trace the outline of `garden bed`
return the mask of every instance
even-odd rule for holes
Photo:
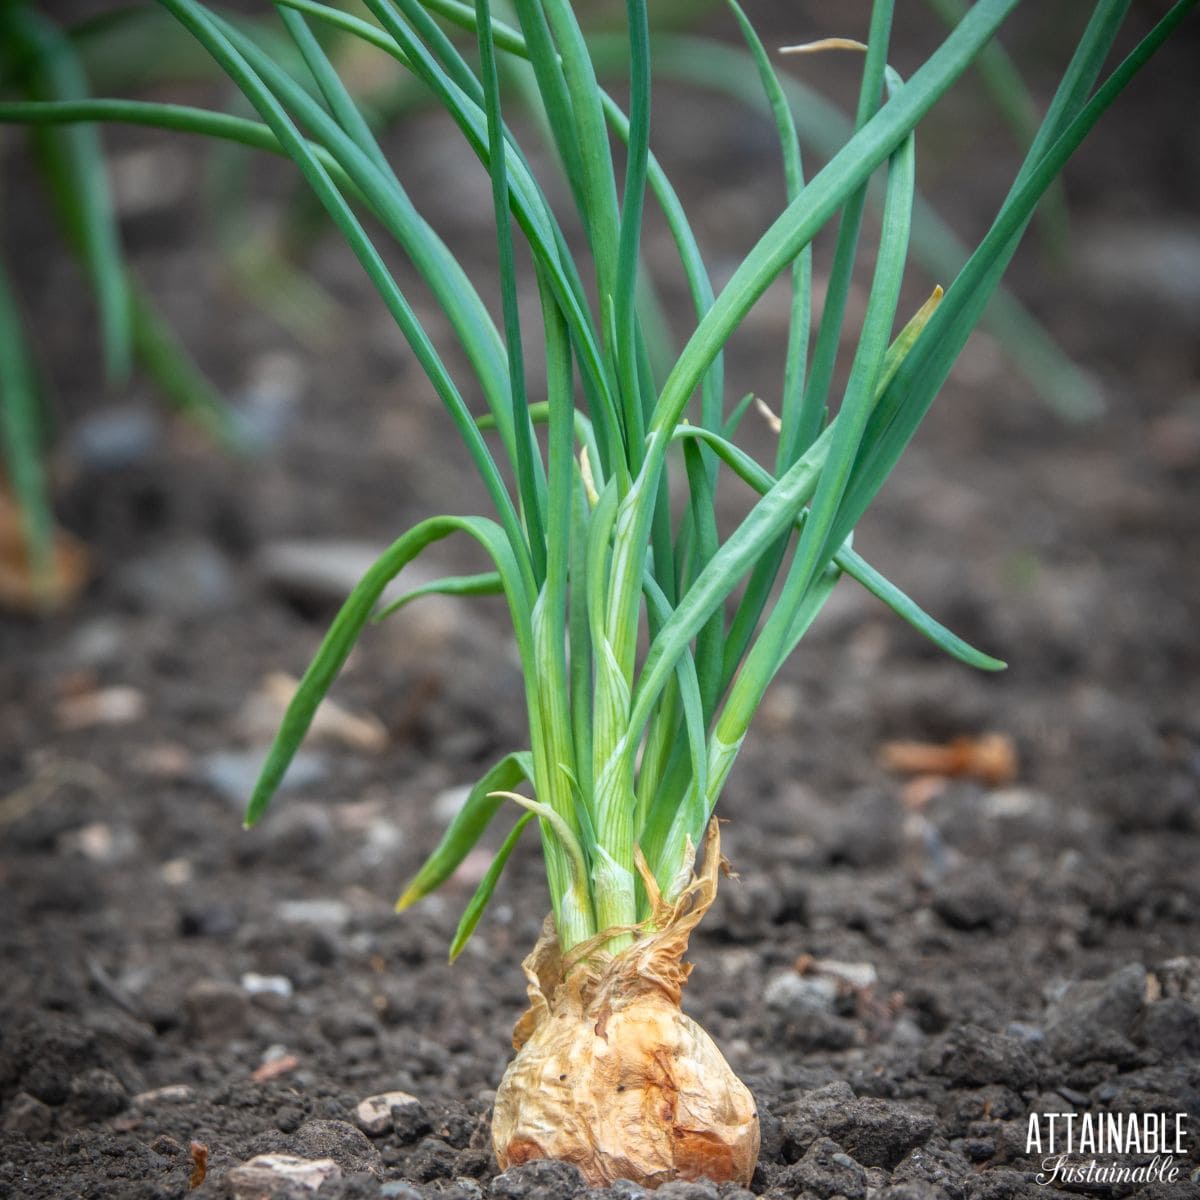
[[[238,1194],[237,1166],[275,1151],[338,1163],[318,1196],[560,1200],[582,1188],[569,1169],[532,1167],[495,1177],[486,1117],[524,998],[520,966],[548,906],[540,860],[523,845],[459,965],[445,965],[446,946],[481,869],[400,917],[390,907],[453,811],[454,794],[520,739],[522,692],[496,600],[426,600],[370,634],[333,693],[352,717],[309,745],[273,814],[247,834],[239,814],[279,709],[271,672],[301,673],[360,556],[432,511],[482,511],[447,420],[348,256],[323,246],[314,269],[344,314],[326,346],[304,348],[237,293],[203,252],[196,147],[126,130],[109,137],[118,169],[147,153],[185,180],[173,199],[129,212],[125,226],[134,265],[202,362],[257,425],[269,449],[254,463],[229,461],[165,418],[141,389],[99,403],[89,313],[70,268],[40,258],[37,197],[15,188],[6,233],[23,235],[17,269],[68,419],[59,480],[61,518],[90,547],[97,578],[75,610],[51,620],[0,622],[0,1105],[0,1194],[18,1197],[183,1197],[195,1166],[191,1142],[208,1147],[203,1198]],[[1076,221],[1071,266],[1049,266],[1031,239],[1015,284],[1070,352],[1104,384],[1108,412],[1080,427],[1056,421],[987,337],[976,337],[914,446],[858,535],[861,551],[956,631],[1012,664],[995,678],[950,663],[846,581],[770,694],[722,803],[724,848],[736,871],[694,939],[685,1008],[706,1026],[760,1101],[764,1144],[755,1193],[908,1199],[1036,1196],[1042,1155],[1026,1152],[1029,1113],[1095,1110],[1192,1113],[1191,1157],[1176,1184],[1117,1186],[1106,1194],[1186,1197],[1200,1158],[1200,654],[1196,636],[1200,451],[1195,273],[1200,152],[1177,120],[1196,43],[1194,20],[1111,115],[1068,178]],[[654,137],[681,188],[700,198],[702,240],[720,255],[746,244],[778,205],[780,181],[758,119],[690,94],[663,92]],[[416,200],[440,197],[448,235],[490,262],[486,181],[433,116],[397,128],[387,147],[412,173]],[[968,147],[944,115],[921,184],[965,231],[976,232],[998,200],[1000,130]],[[890,740],[943,741],[987,732],[1013,739],[1017,775],[1003,784],[899,778],[878,761]],[[771,398],[780,363],[787,294],[770,292],[731,350],[732,385]],[[365,1098],[397,1090],[416,1098],[367,1135],[357,1108]],[[674,1200],[704,1200],[706,1185],[678,1185]],[[448,542],[441,563],[479,569]],[[731,487],[719,500],[730,514],[746,500]],[[969,85],[953,94],[989,118]]]

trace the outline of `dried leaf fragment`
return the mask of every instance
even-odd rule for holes
[[[1014,740],[1007,734],[989,733],[978,736],[961,736],[942,744],[910,741],[890,741],[882,746],[880,755],[883,765],[894,772],[908,775],[974,779],[993,787],[1014,782],[1018,772],[1018,758]]]
[[[189,1178],[189,1190],[194,1190],[204,1183],[207,1173],[209,1150],[208,1145],[193,1140],[190,1144],[190,1153],[193,1164],[193,1169]]]
[[[285,1054],[277,1058],[274,1058],[264,1063],[254,1070],[251,1075],[252,1081],[257,1083],[268,1082],[288,1074],[297,1068],[300,1064],[298,1057],[293,1054]]]

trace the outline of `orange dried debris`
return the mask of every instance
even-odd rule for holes
[[[947,778],[971,778],[993,787],[1013,783],[1018,771],[1018,758],[1015,743],[1008,734],[989,733],[977,736],[959,736],[943,744],[908,741],[889,741],[881,747],[880,757],[884,767],[901,774]]]
[[[286,1054],[276,1058],[272,1059],[262,1064],[251,1073],[251,1080],[257,1083],[268,1082],[288,1074],[297,1068],[300,1064],[299,1058],[292,1054]]]
[[[78,598],[89,578],[87,555],[82,544],[61,529],[54,529],[48,562],[43,570],[35,570],[28,552],[21,509],[4,489],[0,487],[0,609],[28,615],[52,612],[67,608]]]
[[[193,1164],[193,1169],[189,1178],[189,1190],[194,1190],[203,1184],[207,1175],[209,1149],[206,1144],[193,1140],[190,1144],[190,1154]]]

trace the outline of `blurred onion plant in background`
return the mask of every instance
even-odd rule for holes
[[[142,370],[165,399],[229,449],[246,451],[252,441],[126,262],[99,130],[87,123],[62,126],[39,121],[28,128],[36,179],[15,181],[49,196],[64,246],[77,258],[94,294],[106,375],[111,388],[123,387],[132,369]],[[254,110],[185,29],[155,2],[123,5],[71,24],[56,21],[29,0],[7,0],[0,8],[0,99],[10,119],[22,113],[16,102],[56,102],[60,120],[98,89],[115,93],[217,80],[228,92],[233,116],[248,117]],[[313,241],[329,228],[324,209],[309,189],[298,189],[267,226],[251,216],[247,173],[252,152],[270,147],[241,125],[206,129],[220,135],[209,153],[204,196],[223,269],[243,292],[304,343],[319,347],[345,316],[308,267]],[[22,558],[32,588],[23,605],[53,604],[56,591],[52,546],[54,523],[45,463],[54,427],[51,404],[0,246],[0,419],[9,511],[19,528],[12,555]],[[790,70],[774,68],[775,94],[762,89],[752,47],[694,32],[719,5],[715,0],[659,1],[647,13],[650,50],[658,78],[716,92],[769,114],[785,107],[799,143],[822,160],[837,153],[855,121]],[[410,72],[381,72],[365,55],[357,5],[295,5],[310,16],[310,33],[345,85],[372,136],[380,137],[416,110],[436,104],[435,94]],[[1068,359],[1016,298],[999,286],[982,319],[1029,384],[1062,417],[1079,420],[1101,409],[1097,385]],[[1027,146],[1037,129],[1037,109],[1012,59],[993,41],[974,62],[988,94],[1018,142]],[[630,59],[623,4],[595,3],[582,34],[597,77],[627,87]],[[915,198],[910,239],[914,258],[935,278],[953,278],[969,252],[929,203]],[[321,98],[302,52],[271,16],[229,16],[238,30],[310,97]],[[534,76],[515,40],[500,34],[497,71],[512,100],[552,143],[553,131]],[[650,363],[660,377],[675,355],[653,278],[642,271],[636,283]],[[428,6],[442,21],[448,45],[470,40],[474,17],[471,5],[450,0]],[[1061,192],[1053,186],[1041,210],[1047,242],[1061,254],[1067,225]],[[927,0],[932,13],[953,27],[967,10],[960,0]],[[883,185],[876,179],[866,191],[865,204],[881,212]],[[837,347],[827,337],[818,370],[828,370]],[[515,21],[510,5],[501,2],[495,16]],[[110,119],[127,119],[137,114],[108,109]]]

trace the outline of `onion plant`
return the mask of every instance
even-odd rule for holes
[[[348,597],[300,684],[249,803],[248,824],[260,819],[321,701],[368,624],[426,593],[504,595],[524,676],[530,744],[499,761],[480,781],[399,903],[403,909],[444,883],[508,802],[522,808],[463,917],[451,953],[470,936],[522,831],[537,823],[553,916],[526,966],[532,1007],[516,1028],[520,1051],[498,1093],[493,1138],[501,1166],[543,1156],[571,1159],[595,1182],[622,1176],[654,1184],[679,1175],[748,1180],[759,1145],[754,1104],[706,1036],[677,1009],[688,933],[712,900],[719,857],[712,814],[766,690],[844,576],[868,590],[957,660],[988,671],[1004,665],[953,635],[871,566],[852,545],[853,530],[897,462],[995,291],[1040,199],[1106,108],[1193,6],[1181,0],[1099,85],[1102,68],[1125,17],[1129,0],[1098,0],[1025,159],[989,230],[950,285],[906,321],[898,311],[912,222],[917,124],[994,37],[1019,0],[978,0],[907,81],[887,65],[893,2],[874,0],[853,132],[820,170],[806,175],[787,98],[767,52],[735,0],[728,3],[778,128],[787,192],[782,211],[716,292],[679,196],[651,150],[651,71],[646,0],[627,0],[630,93],[627,111],[603,90],[569,0],[513,0],[515,25],[498,21],[488,0],[364,0],[369,22],[314,0],[276,0],[281,22],[312,75],[307,88],[204,0],[159,0],[199,40],[258,113],[258,121],[182,107],[121,101],[5,108],[4,116],[32,121],[127,119],[230,138],[291,157],[359,260],[441,398],[492,501],[491,515],[435,515],[399,536]],[[441,103],[490,175],[500,266],[499,325],[469,273],[417,209],[312,30],[329,22],[388,53]],[[759,463],[734,442],[748,402],[728,403],[721,353],[755,302],[785,272],[791,289],[791,320],[777,396],[778,444],[771,462]],[[644,213],[651,204],[666,218],[694,309],[695,330],[661,381],[652,369],[637,279]],[[503,112],[498,56],[528,61],[587,246],[578,254]],[[431,543],[458,533],[477,542],[487,570],[434,583],[380,612],[384,588]],[[834,389],[868,184],[885,177],[879,244],[844,386]],[[376,243],[398,242],[444,313],[474,378],[456,380]],[[720,536],[713,498],[722,471],[745,483],[752,502],[733,532]],[[528,245],[543,327],[535,340],[519,319],[516,237]],[[838,227],[824,304],[813,311],[811,244],[831,221]],[[526,365],[533,346],[545,355],[544,388],[531,395]],[[471,28],[478,52],[462,54],[443,22]]]

